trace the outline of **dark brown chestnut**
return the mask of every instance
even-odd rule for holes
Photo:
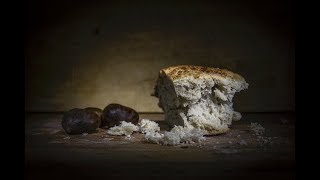
[[[137,112],[133,109],[122,105],[113,103],[114,104],[110,104],[104,108],[103,113],[103,119],[101,123],[101,127],[105,128],[109,128],[120,124],[121,121],[132,122],[130,123],[137,124],[139,120],[139,116]]]
[[[100,125],[101,123],[101,119],[98,115],[98,114],[92,111],[83,109],[75,108],[64,113],[61,124],[62,124],[63,129],[69,134],[74,134],[91,133],[95,131]]]
[[[103,117],[103,112],[100,108],[92,107],[88,107],[84,109],[87,111],[91,111],[95,113],[99,116],[102,121]]]

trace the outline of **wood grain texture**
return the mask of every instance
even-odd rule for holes
[[[25,179],[74,179],[103,178],[107,179],[128,178],[181,178],[191,179],[197,177],[210,178],[224,178],[253,179],[259,177],[259,179],[295,179],[295,129],[294,125],[295,119],[294,114],[277,114],[244,114],[243,119],[233,124],[232,129],[229,133],[223,135],[206,137],[206,141],[201,145],[195,144],[176,146],[163,146],[146,142],[142,134],[138,133],[133,134],[131,140],[127,140],[122,136],[111,136],[106,134],[105,130],[99,129],[96,133],[85,135],[67,135],[61,127],[60,123],[62,115],[58,114],[27,114],[25,124]],[[258,122],[266,128],[266,132],[260,137],[252,134],[249,129],[250,122]],[[139,117],[149,118],[158,122],[163,131],[169,127],[163,122],[163,115],[149,115],[145,114]],[[245,140],[248,145],[239,145],[240,140]],[[267,139],[267,143],[263,143],[262,139]]]

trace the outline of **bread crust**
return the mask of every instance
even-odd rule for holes
[[[160,69],[160,73],[164,73],[174,81],[174,80],[178,80],[184,78],[193,76],[195,78],[203,78],[209,76],[213,77],[214,78],[224,78],[222,79],[228,78],[232,79],[236,81],[240,81],[245,82],[245,79],[240,75],[236,73],[230,71],[226,69],[214,68],[210,67],[206,67],[190,65],[179,65],[177,66],[173,66],[165,68],[161,70]]]

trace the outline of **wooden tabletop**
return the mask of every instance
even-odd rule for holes
[[[25,120],[25,179],[91,179],[95,178],[118,179],[123,177],[133,179],[137,178],[141,179],[161,179],[174,177],[178,179],[193,179],[197,177],[209,178],[260,179],[295,179],[295,117],[293,113],[251,113],[243,114],[243,118],[239,122],[234,122],[229,133],[216,136],[208,136],[202,144],[191,144],[175,146],[165,146],[148,143],[140,133],[134,133],[131,139],[127,139],[123,136],[113,136],[106,134],[106,130],[98,129],[96,133],[79,135],[69,135],[65,133],[61,126],[62,113],[28,113]],[[170,130],[163,120],[163,114],[140,114],[140,118],[147,118],[158,122],[162,130]],[[265,133],[259,136],[254,134],[249,127],[251,122],[257,122],[265,128]]]

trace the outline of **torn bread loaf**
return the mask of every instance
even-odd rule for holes
[[[178,125],[190,128],[199,128],[206,131],[206,135],[214,135],[224,133],[228,131],[233,119],[238,121],[241,115],[233,110],[233,104],[232,100],[235,94],[235,93],[248,88],[248,84],[243,77],[238,74],[232,72],[224,69],[204,67],[198,66],[182,65],[170,67],[160,70],[158,78],[154,89],[155,89],[154,95],[159,98],[159,107],[161,107],[165,113],[165,119],[169,125],[173,126]]]

